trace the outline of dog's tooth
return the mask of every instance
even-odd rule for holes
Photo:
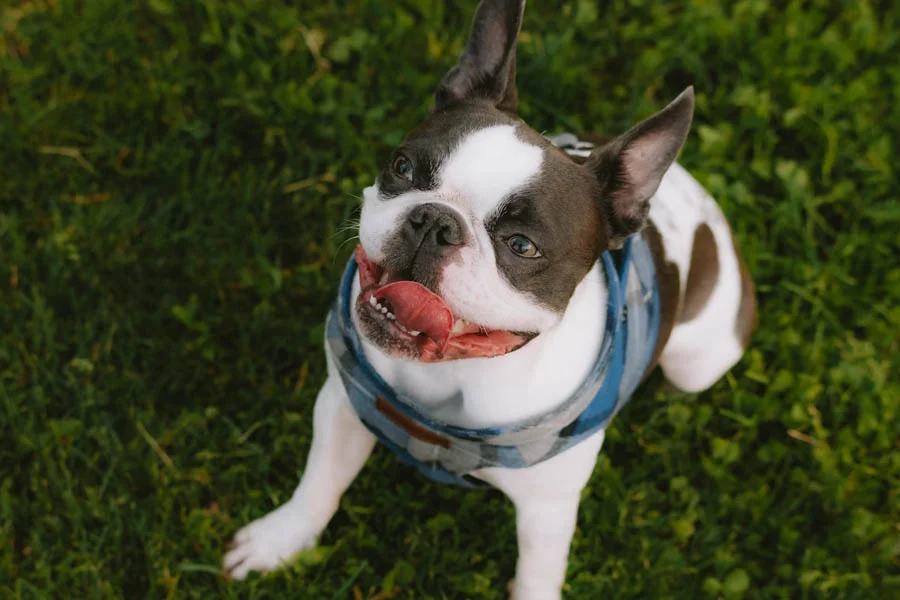
[[[388,313],[388,309],[384,306],[382,305],[379,310],[382,314],[386,314]]]
[[[373,296],[370,296],[369,302],[372,307],[377,307],[378,303],[376,299],[373,294]]]
[[[416,336],[420,335],[421,332],[416,330],[409,330],[406,332],[410,335],[415,337]]]
[[[392,321],[396,318],[394,314],[389,312],[386,315],[387,319]]]

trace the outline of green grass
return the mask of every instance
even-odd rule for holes
[[[230,584],[218,572],[223,546],[239,527],[290,497],[310,445],[312,403],[323,378],[322,323],[351,244],[345,228],[391,145],[428,112],[433,87],[461,50],[475,2],[373,1],[288,3],[271,0],[6,0],[0,14],[0,597],[26,598],[501,598],[515,561],[513,511],[500,494],[431,485],[378,449],[315,551],[281,573]],[[697,86],[697,120],[681,159],[722,203],[758,284],[761,324],[744,361],[711,390],[699,395],[672,394],[656,377],[615,421],[582,504],[567,583],[568,598],[887,598],[900,596],[900,242],[900,172],[900,10],[894,2],[725,0],[600,2],[530,3],[520,46],[521,113],[537,130],[588,129],[616,133],[662,106],[689,82]]]

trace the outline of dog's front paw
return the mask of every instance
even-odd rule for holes
[[[289,502],[264,517],[252,522],[239,531],[229,546],[229,550],[224,557],[223,567],[228,576],[242,580],[252,571],[268,572],[280,567],[298,552],[315,546],[316,534],[307,530],[305,519]]]

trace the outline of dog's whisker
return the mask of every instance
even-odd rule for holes
[[[336,237],[343,235],[349,232],[353,233],[354,232],[358,232],[359,226],[357,223],[352,225],[345,226],[336,229],[332,235]]]
[[[345,240],[340,243],[339,244],[336,250],[339,252],[341,250],[347,245],[355,241],[356,241],[360,240],[358,236],[353,236]]]

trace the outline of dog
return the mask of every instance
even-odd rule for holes
[[[560,598],[580,499],[604,440],[605,427],[648,373],[659,365],[667,380],[683,391],[698,392],[712,385],[741,358],[755,325],[755,288],[725,218],[714,200],[675,160],[689,132],[693,114],[694,92],[689,87],[662,110],[619,136],[598,144],[569,135],[546,138],[518,119],[515,56],[524,0],[483,0],[477,9],[465,53],[437,87],[433,112],[406,136],[372,186],[365,189],[355,258],[350,262],[326,328],[327,378],[314,405],[314,437],[302,478],[290,501],[239,531],[224,559],[224,570],[235,579],[277,568],[299,551],[313,547],[378,440],[432,479],[468,486],[490,485],[504,492],[516,506],[518,560],[509,595],[519,600]]]

